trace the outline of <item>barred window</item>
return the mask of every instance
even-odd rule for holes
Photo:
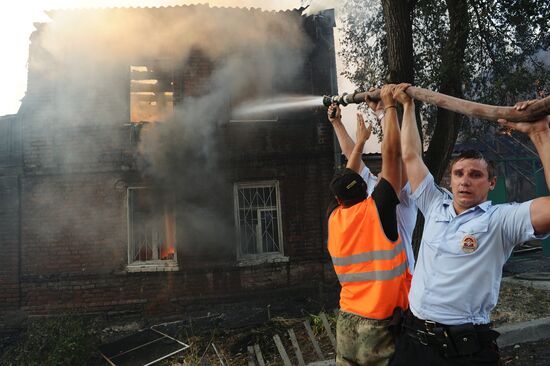
[[[270,254],[283,254],[280,200],[279,193],[279,185],[277,181],[240,183],[235,184],[234,189],[236,215],[236,222],[238,242],[238,250],[239,258]]]
[[[157,201],[150,189],[142,187],[137,188],[128,188],[128,265],[157,265],[163,267],[171,264],[175,265],[177,262],[175,246],[176,245],[175,228],[175,217],[173,208],[166,204]]]

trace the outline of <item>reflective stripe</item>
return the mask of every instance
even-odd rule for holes
[[[380,280],[380,281],[392,279],[404,273],[407,267],[406,261],[391,270],[386,270],[366,272],[359,273],[343,274],[338,274],[337,276],[340,282],[358,282],[376,280]]]
[[[335,266],[340,266],[356,264],[362,263],[375,260],[386,260],[391,259],[398,255],[403,249],[403,245],[400,241],[400,243],[390,250],[384,250],[374,251],[353,255],[345,257],[332,257],[332,261]]]

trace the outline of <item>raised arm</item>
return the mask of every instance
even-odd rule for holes
[[[342,121],[341,109],[337,104],[333,103],[328,109],[327,116],[332,125],[342,152],[348,160],[349,160],[355,144],[351,137],[348,133]],[[360,171],[365,167],[364,163],[361,160],[360,165]],[[368,129],[367,140],[370,136],[371,129]]]
[[[550,127],[549,129],[550,116],[547,116],[534,123],[511,122],[501,119],[497,121],[503,126],[527,134],[535,146],[543,166],[546,181],[548,189],[550,190]],[[533,199],[530,209],[531,222],[536,234],[545,234],[550,232],[550,196]],[[519,112],[529,107],[534,101],[518,102],[515,107]]]
[[[393,97],[402,104],[404,109],[403,114],[401,137],[402,159],[406,169],[408,179],[411,185],[412,192],[415,192],[418,187],[427,175],[429,171],[422,158],[422,149],[420,135],[416,123],[415,108],[414,101],[404,92],[411,84],[400,84],[395,88]]]
[[[357,123],[356,142],[348,159],[346,167],[353,170],[359,174],[360,174],[364,166],[361,158],[365,143],[370,135],[372,126],[366,126],[364,119],[361,113],[357,113]]]
[[[398,195],[401,189],[401,157],[400,134],[400,130],[398,122],[396,106],[393,96],[395,85],[391,84],[386,84],[381,91],[381,99],[384,104],[383,137],[381,148],[382,156],[382,167],[380,176],[387,180]]]

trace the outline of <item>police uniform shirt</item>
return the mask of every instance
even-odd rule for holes
[[[531,222],[530,211],[531,202],[492,205],[490,201],[486,201],[468,210],[457,216],[453,206],[451,193],[437,186],[429,173],[412,196],[426,220],[420,249],[409,295],[410,308],[414,315],[422,319],[430,320],[449,325],[455,325],[467,323],[485,324],[490,322],[490,312],[497,303],[503,265],[509,257],[515,245],[534,239],[544,239],[550,235],[535,235]]]
[[[417,208],[414,202],[411,198],[411,190],[410,185],[408,182],[401,190],[398,198],[400,202],[397,206],[396,210],[397,214],[397,221],[398,231],[405,248],[409,270],[412,275],[415,261],[412,246],[412,234],[415,228],[417,213]],[[378,181],[376,176],[372,174],[369,168],[365,166],[360,174],[367,184],[367,189],[368,195],[371,195]]]

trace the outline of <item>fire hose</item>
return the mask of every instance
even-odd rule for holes
[[[523,110],[519,111],[512,107],[496,106],[478,103],[450,96],[440,93],[418,87],[410,86],[405,91],[411,98],[471,117],[495,121],[502,118],[514,122],[534,122],[547,115],[550,115],[550,97],[546,97],[535,102]],[[328,107],[333,103],[344,106],[352,103],[357,104],[362,103],[368,100],[376,101],[380,100],[380,89],[376,89],[368,92],[355,92],[351,94],[345,93],[341,95],[323,97],[323,104]]]

